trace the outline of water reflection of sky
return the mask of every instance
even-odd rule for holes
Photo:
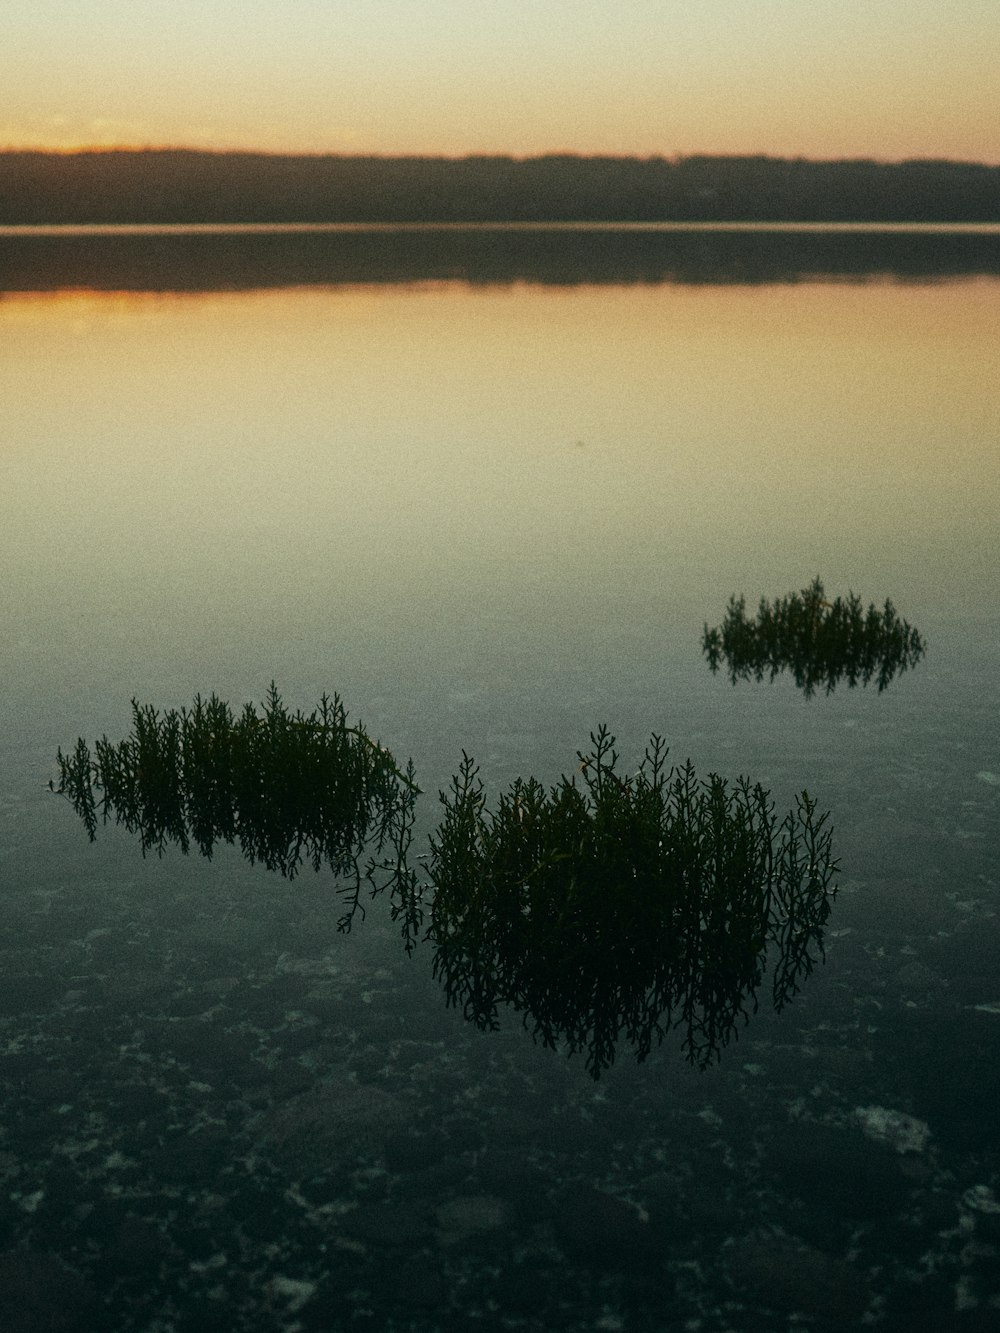
[[[230,588],[251,573],[255,596],[268,596],[268,567],[305,581],[327,560],[368,595],[391,583],[461,582],[500,575],[524,588],[554,581],[587,587],[674,579],[700,601],[699,582],[771,587],[821,565],[830,584],[877,582],[952,606],[989,572],[991,526],[998,506],[994,283],[955,286],[514,290],[453,288],[285,292],[188,298],[73,294],[52,301],[4,301],[7,554],[32,548],[31,568],[89,545],[140,567],[210,557]]]
[[[596,681],[623,704],[660,687],[669,664],[697,662],[701,623],[718,619],[731,592],[776,596],[820,573],[830,591],[893,599],[903,615],[932,634],[935,619],[984,615],[984,589],[1000,586],[995,527],[1000,507],[994,281],[940,284],[582,287],[389,286],[186,296],[76,293],[3,301],[4,466],[2,548],[10,689],[34,712],[40,681],[49,696],[104,693],[94,682],[109,670],[123,698],[161,678],[183,698],[205,687],[255,697],[271,677],[305,680],[309,698],[332,686],[359,700],[403,700],[422,690],[499,691],[504,698],[592,697]]]

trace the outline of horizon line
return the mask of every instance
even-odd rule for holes
[[[595,232],[649,232],[666,234],[715,233],[977,235],[1000,236],[1000,222],[936,221],[784,221],[780,220],[730,221],[707,220],[667,221],[472,221],[432,222],[313,222],[59,223],[0,224],[0,238],[198,235],[266,235],[467,232]]]
[[[868,155],[820,156],[774,153],[767,151],[745,152],[591,152],[567,149],[555,149],[526,153],[492,151],[456,153],[438,152],[397,152],[325,150],[302,150],[241,147],[221,147],[186,144],[84,144],[68,147],[16,144],[0,145],[0,155],[29,153],[60,157],[123,153],[185,153],[219,157],[250,156],[254,157],[320,159],[329,158],[460,162],[474,160],[503,160],[527,162],[555,159],[661,162],[674,164],[699,159],[805,162],[814,164],[867,163],[883,166],[901,166],[919,163],[998,168],[1000,163],[973,158],[928,155],[897,158],[879,158]]]

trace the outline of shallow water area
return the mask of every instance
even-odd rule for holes
[[[0,1313],[82,1329],[540,1329],[771,1333],[779,1329],[983,1330],[1000,1328],[1000,946],[998,934],[1000,559],[1000,416],[996,396],[997,236],[977,235],[975,252],[842,236],[810,252],[752,236],[682,235],[607,242],[456,241],[329,237],[226,241],[226,251],[165,252],[163,237],[130,238],[127,252],[43,250],[44,238],[1,238],[0,287],[0,550],[6,671],[0,749]],[[46,791],[59,745],[128,730],[128,699],[180,707],[199,693],[259,702],[272,678],[290,705],[309,709],[329,690],[401,759],[412,755],[423,791],[418,844],[438,820],[437,798],[467,750],[493,794],[521,773],[553,782],[605,721],[632,769],[651,730],[699,769],[763,782],[783,810],[804,786],[831,815],[842,875],[821,965],[782,1015],[761,1011],[704,1074],[687,1066],[672,1036],[639,1067],[627,1048],[596,1083],[578,1059],[534,1045],[515,1014],[483,1033],[447,1007],[421,947],[408,959],[380,901],[344,936],[328,877],[274,878],[227,850],[212,859],[149,857],[115,828],[90,845],[68,806]],[[828,592],[893,603],[927,640],[927,657],[887,686],[803,697],[788,676],[760,684],[711,676],[699,644],[734,592],[756,601],[804,587],[819,573]]]

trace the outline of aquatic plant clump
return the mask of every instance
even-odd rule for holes
[[[821,686],[829,694],[842,679],[851,687],[876,681],[881,693],[895,676],[918,664],[927,649],[921,634],[900,617],[889,599],[880,611],[873,603],[865,610],[855,593],[831,602],[825,600],[823,585],[818,576],[808,587],[772,602],[762,599],[755,618],[747,617],[745,598],[732,596],[722,626],[710,630],[706,622],[701,645],[713,673],[724,661],[733,685],[739,680],[775,678],[786,669],[792,670],[796,684],[808,698]]]
[[[349,726],[340,696],[322,696],[319,708],[308,715],[287,711],[273,683],[259,714],[251,703],[238,715],[214,694],[206,701],[197,696],[191,709],[162,711],[133,701],[131,735],[116,744],[104,737],[96,742],[94,758],[82,737],[68,756],[58,750],[59,778],[49,788],[68,798],[94,841],[99,823],[113,821],[140,837],[143,856],[152,848],[161,856],[171,843],[187,854],[192,846],[209,859],[217,843],[237,844],[248,859],[291,879],[305,863],[318,872],[324,864],[333,872],[346,905],[338,927],[347,930],[361,905],[362,888],[391,889],[393,918],[402,917],[408,950],[413,947],[419,910],[414,872],[407,865],[418,789],[411,761],[401,770],[392,755],[359,725]]]
[[[836,871],[830,827],[805,791],[780,823],[767,792],[742,778],[732,787],[715,774],[698,780],[690,763],[668,770],[665,742],[653,735],[638,773],[621,777],[613,737],[601,726],[577,773],[547,790],[535,778],[517,779],[490,811],[476,765],[466,754],[448,793],[441,793],[445,816],[432,838],[428,870],[433,888],[427,937],[434,947],[434,970],[451,1002],[481,1028],[496,1028],[501,1006],[512,1006],[542,1043],[587,1052],[587,1067],[595,1078],[614,1061],[617,1042],[624,1034],[642,1062],[671,1029],[680,1028],[689,1061],[708,1066],[758,1006],[758,992],[773,954],[772,999],[781,1010],[822,955],[822,933],[831,909]]]

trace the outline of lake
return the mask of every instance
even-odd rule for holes
[[[1000,710],[1000,342],[1000,231],[993,229],[331,228],[325,230],[0,233],[0,584],[5,664],[0,752],[0,1078],[0,1307],[9,1327],[124,1330],[539,1329],[767,1333],[790,1328],[1000,1329]],[[640,1065],[626,1045],[596,1082],[577,1056],[535,1045],[516,1014],[483,1032],[446,1004],[425,946],[407,957],[380,901],[344,936],[330,878],[306,872],[290,883],[225,853],[145,859],[121,829],[102,829],[92,847],[68,805],[48,792],[59,746],[129,732],[129,700],[180,708],[199,694],[260,703],[273,679],[288,704],[310,711],[327,691],[418,774],[420,850],[465,751],[477,761],[489,798],[523,774],[554,783],[606,723],[630,772],[652,731],[666,737],[672,761],[764,784],[782,811],[804,787],[830,813],[841,874],[821,964],[781,1015],[762,1008],[707,1071],[686,1064],[674,1033]],[[926,639],[926,658],[888,685],[804,695],[787,673],[756,683],[709,672],[700,641],[736,593],[750,607],[805,587],[819,574],[828,595],[891,603]]]

